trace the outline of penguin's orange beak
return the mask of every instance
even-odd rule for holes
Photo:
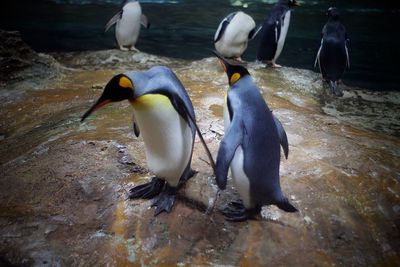
[[[223,59],[225,58],[216,51],[214,50],[212,51],[213,53],[218,59],[222,68],[223,68],[224,72],[227,73],[227,71],[229,64],[225,59]]]
[[[111,100],[109,99],[104,99],[103,97],[99,97],[101,98],[82,116],[81,121],[82,122],[89,116],[94,112],[104,106],[111,102]]]

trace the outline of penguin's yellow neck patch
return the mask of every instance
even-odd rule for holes
[[[131,102],[134,108],[140,110],[144,110],[152,108],[159,108],[172,107],[172,105],[168,97],[164,95],[160,94],[146,94],[139,97],[132,101]]]
[[[238,73],[234,73],[231,77],[230,80],[230,84],[232,85],[236,83],[241,77],[242,76]]]
[[[124,88],[128,88],[133,89],[133,85],[131,81],[126,77],[122,76],[119,80],[119,86],[123,87]]]

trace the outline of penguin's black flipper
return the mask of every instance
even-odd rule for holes
[[[253,40],[262,28],[262,25],[259,25],[259,26],[250,31],[248,38],[249,40]]]
[[[281,146],[282,146],[286,160],[288,157],[289,151],[289,147],[288,142],[287,135],[285,131],[283,126],[276,116],[273,115],[274,121],[277,128],[278,133]]]
[[[346,56],[346,66],[349,70],[350,68],[350,61],[349,54],[347,46],[348,41],[346,40],[345,46]]]
[[[105,27],[105,31],[103,32],[107,32],[111,26],[118,22],[121,19],[123,11],[122,10],[120,11],[113,16],[107,23]]]
[[[140,185],[137,186],[129,190],[128,197],[130,199],[135,199],[139,198],[146,199],[150,199],[158,195],[162,190],[164,186],[165,182],[165,181],[159,178],[155,177],[150,182]]]
[[[279,208],[287,212],[298,212],[298,209],[293,206],[289,201],[287,198],[283,198],[282,201],[279,202],[275,205]]]
[[[318,68],[317,67],[317,63],[320,69],[321,68],[320,61],[320,55],[323,44],[323,40],[322,38],[320,46],[317,53],[314,63],[314,69]]]
[[[170,212],[174,204],[176,197],[176,188],[171,187],[167,184],[165,184],[163,191],[153,199],[153,204],[152,202],[151,207],[156,207],[155,213],[154,216],[158,215],[164,211],[168,213]]]
[[[226,17],[224,19],[220,24],[218,28],[214,37],[214,43],[218,42],[220,40],[224,33],[227,27],[233,18],[237,13],[238,12],[234,12],[232,13],[231,13]]]
[[[147,29],[150,28],[150,23],[146,16],[143,14],[141,14],[141,18],[140,21],[143,26]]]
[[[227,133],[224,137],[220,144],[217,158],[216,169],[216,180],[218,187],[223,191],[226,187],[227,181],[227,177],[230,164],[235,154],[236,150],[241,144],[243,140],[244,126],[242,119],[238,115],[234,115],[229,129]],[[228,104],[229,107],[229,101]]]

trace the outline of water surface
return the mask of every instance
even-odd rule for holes
[[[393,30],[400,12],[399,3],[390,1],[342,1],[323,0],[319,1],[301,1],[302,7],[295,8],[285,47],[278,62],[284,65],[299,68],[311,69],[319,42],[321,28],[326,21],[325,13],[329,6],[336,6],[342,11],[342,22],[346,25],[350,39],[351,69],[344,75],[344,82],[350,85],[376,90],[398,90],[399,77],[395,72],[397,68],[395,60],[399,55],[400,38]],[[35,50],[45,52],[95,50],[103,50],[115,47],[113,32],[103,33],[105,23],[117,12],[120,1],[112,0],[85,0],[24,1],[8,1],[7,6],[0,11],[0,28],[21,31],[25,39]],[[143,11],[153,24],[149,30],[143,29],[137,45],[139,49],[153,54],[194,60],[210,56],[210,51],[213,47],[213,38],[216,28],[223,17],[236,10],[242,10],[251,15],[257,23],[261,23],[275,1],[271,0],[250,1],[230,0],[203,1],[197,0],[147,0],[141,1]],[[245,60],[254,61],[259,38],[255,38],[244,55]]]

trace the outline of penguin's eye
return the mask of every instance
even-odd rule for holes
[[[232,84],[232,85],[238,81],[241,77],[242,76],[238,73],[234,73],[231,77],[230,80],[230,84]]]
[[[123,76],[119,79],[119,86],[123,88],[128,88],[133,89],[133,85],[132,83],[127,77]]]

